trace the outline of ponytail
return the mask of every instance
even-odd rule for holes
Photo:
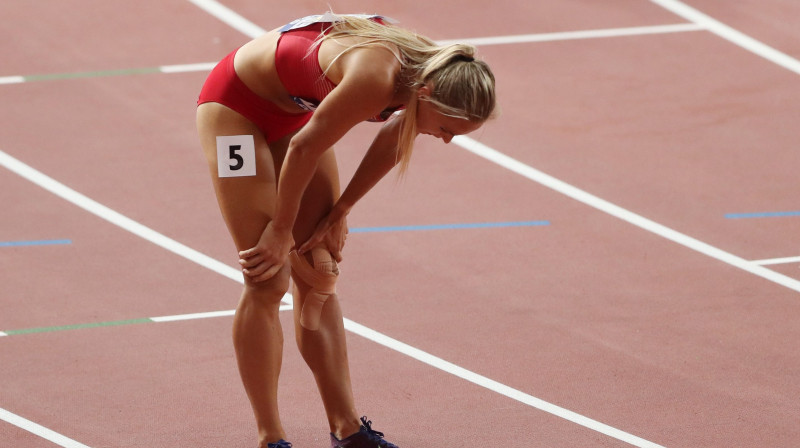
[[[435,52],[425,62],[422,66],[416,81],[412,88],[412,93],[404,115],[398,143],[398,156],[400,163],[400,176],[404,174],[408,168],[416,134],[416,118],[419,101],[429,101],[439,109],[442,114],[475,122],[483,122],[493,117],[496,104],[494,75],[486,63],[475,59],[475,47],[464,44],[455,44],[444,47],[437,47]],[[426,85],[431,87],[431,96],[419,99],[417,93],[419,88]]]
[[[362,37],[367,41],[350,48],[375,44],[380,45],[393,44],[400,50],[402,62],[401,79],[406,81],[411,94],[406,108],[398,118],[403,119],[398,142],[398,155],[401,177],[408,167],[417,132],[416,125],[419,98],[417,92],[423,86],[431,87],[431,95],[421,100],[431,102],[445,115],[480,123],[493,117],[496,103],[494,75],[486,63],[475,58],[476,48],[467,44],[437,45],[430,39],[399,27],[388,24],[381,24],[365,18],[341,15],[342,21],[334,23],[330,31],[320,38],[327,39],[350,35]]]

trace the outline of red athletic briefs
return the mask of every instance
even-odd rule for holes
[[[306,124],[311,117],[311,112],[293,114],[280,109],[272,102],[257,95],[244,84],[235,72],[234,65],[234,57],[237,51],[233,51],[221,61],[216,66],[209,75],[202,89],[198,99],[197,105],[209,102],[215,102],[226,106],[241,114],[256,125],[263,132],[268,143],[274,142],[299,129]]]

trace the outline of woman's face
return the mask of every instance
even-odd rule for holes
[[[482,126],[483,122],[475,122],[464,119],[443,114],[435,105],[426,99],[431,93],[429,87],[425,86],[418,91],[419,99],[417,110],[417,130],[419,134],[426,134],[442,139],[445,143],[449,143],[454,136],[467,134],[476,130]]]

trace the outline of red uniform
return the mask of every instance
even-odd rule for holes
[[[318,54],[319,46],[315,44],[322,33],[329,29],[335,16],[324,15],[299,19],[281,28],[281,35],[276,48],[275,63],[279,78],[294,102],[308,112],[290,113],[283,110],[270,101],[257,95],[244,84],[235,72],[234,63],[235,50],[227,56],[210,72],[199,96],[198,105],[209,102],[220,103],[238,112],[257,125],[264,134],[268,143],[273,142],[298,130],[308,122],[312,113],[320,103],[336,86],[324,74],[319,64]],[[387,110],[369,121],[384,121],[396,110]],[[383,23],[383,18],[376,16],[369,17]]]

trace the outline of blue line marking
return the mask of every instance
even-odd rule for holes
[[[18,241],[0,242],[0,247],[7,247],[30,246],[53,245],[66,244],[71,244],[71,240],[65,239],[59,240],[47,240],[25,241]]]
[[[800,216],[800,211],[787,211],[785,212],[773,212],[751,213],[736,213],[726,214],[725,218],[731,219],[754,218],[782,217]]]
[[[369,227],[353,228],[349,229],[349,233],[391,232],[396,231],[412,231],[435,230],[460,229],[489,228],[515,227],[528,226],[546,226],[551,223],[548,221],[521,221],[519,222],[474,223],[458,224],[426,225],[400,226],[374,227]]]

